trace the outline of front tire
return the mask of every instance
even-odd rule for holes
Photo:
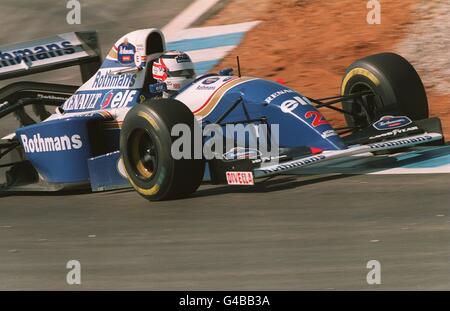
[[[172,143],[178,138],[171,136],[172,127],[177,124],[184,124],[188,126],[191,132],[191,150],[194,150],[194,129],[198,124],[189,108],[179,101],[172,99],[147,100],[147,101],[134,107],[128,112],[121,129],[120,148],[122,158],[128,179],[137,192],[145,198],[151,201],[155,201],[180,198],[185,197],[196,191],[202,180],[204,172],[204,161],[193,157],[188,158],[174,159],[171,152]]]
[[[407,116],[414,120],[419,120],[428,118],[428,102],[424,86],[418,74],[412,65],[404,58],[399,55],[392,53],[383,53],[366,57],[355,62],[348,67],[344,76],[341,88],[341,95],[345,96],[355,93],[366,91],[370,91],[375,95],[362,107],[356,104],[348,103],[343,103],[343,108],[348,111],[363,115],[360,120],[348,115],[344,115],[349,126],[367,127],[369,122],[375,122],[375,119],[383,115],[394,114],[399,114]]]

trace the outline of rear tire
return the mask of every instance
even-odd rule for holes
[[[177,124],[186,124],[191,131],[191,150],[193,150],[194,138],[194,127],[199,126],[189,108],[179,101],[172,99],[159,99],[157,100],[149,100],[132,108],[127,114],[122,127],[120,141],[120,149],[126,173],[130,182],[137,192],[150,201],[155,201],[180,198],[185,197],[196,191],[202,180],[204,172],[204,161],[192,157],[175,160],[172,156],[171,150],[172,144],[178,137],[171,137],[172,127]]]
[[[366,114],[366,122],[373,122],[382,115],[394,114],[407,116],[414,120],[419,120],[428,118],[428,102],[424,86],[418,74],[412,65],[404,58],[399,55],[392,53],[383,53],[366,57],[355,62],[348,67],[341,86],[341,93],[343,96],[362,91],[372,91],[376,96],[369,101],[363,110],[357,106],[350,103],[343,103],[343,108],[348,111]],[[360,126],[365,127],[371,124],[360,124],[365,122],[348,115],[344,115],[349,126]]]

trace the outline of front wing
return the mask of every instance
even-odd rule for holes
[[[347,157],[359,154],[369,153],[416,146],[436,141],[442,140],[443,135],[438,133],[426,133],[409,137],[362,145],[350,146],[348,149],[335,151],[325,151],[319,154],[295,159],[285,162],[272,164],[268,163],[261,165],[261,167],[253,169],[253,174],[254,178],[260,178],[284,173],[294,169],[310,166],[340,158]]]

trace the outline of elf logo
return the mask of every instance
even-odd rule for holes
[[[80,135],[76,134],[70,136],[66,135],[62,136],[54,136],[46,137],[42,136],[38,133],[39,134],[34,134],[30,139],[26,134],[21,134],[20,136],[25,153],[34,153],[51,152],[55,152],[66,151],[75,149],[76,150],[82,148],[83,144],[82,140]]]
[[[113,97],[113,92],[112,90],[108,92],[104,95],[104,96],[102,100],[101,108],[103,109],[107,108],[111,101]]]
[[[108,102],[107,104],[103,103],[102,108],[107,108],[109,104],[110,109],[111,108],[120,108],[125,107],[132,103],[135,99],[137,93],[139,92],[136,90],[128,90],[124,91],[120,91],[115,93],[110,100],[108,98]]]
[[[307,101],[301,97],[299,96],[294,96],[293,98],[285,101],[280,105],[280,109],[285,113],[289,113],[293,114],[293,111],[300,105],[304,106],[308,106],[309,105]]]

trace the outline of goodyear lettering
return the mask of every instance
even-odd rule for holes
[[[80,149],[83,145],[83,143],[80,135],[76,134],[69,136],[68,135],[51,137],[43,137],[39,134],[35,134],[30,138],[23,134],[20,136],[24,150],[27,153],[55,152],[64,151],[75,149]]]
[[[75,49],[70,41],[64,41],[59,43],[53,43],[45,45],[15,50],[14,51],[2,52],[0,50],[0,68],[17,65],[23,62],[28,63],[66,55],[75,53]]]
[[[382,138],[386,137],[395,136],[412,131],[415,131],[420,129],[416,126],[412,127],[411,127],[403,129],[395,129],[392,131],[369,137],[369,139],[373,139]]]

